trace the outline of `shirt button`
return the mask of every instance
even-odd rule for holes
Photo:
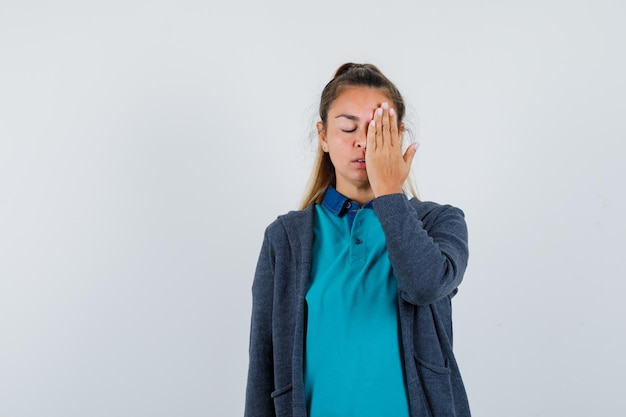
[[[354,241],[355,244],[361,244],[362,242],[363,241],[359,238],[355,238]]]
[[[352,203],[348,201],[348,202],[345,203],[345,207],[348,209],[350,209],[352,205]]]

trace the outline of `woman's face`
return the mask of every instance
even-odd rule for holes
[[[347,196],[370,189],[365,162],[365,153],[367,130],[370,122],[373,118],[375,110],[385,102],[392,106],[392,100],[379,89],[366,87],[349,87],[344,89],[330,106],[325,129],[321,121],[317,125],[320,142],[324,151],[328,153],[335,169],[337,191]]]

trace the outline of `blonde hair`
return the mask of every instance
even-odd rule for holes
[[[371,64],[365,64],[345,63],[338,68],[333,78],[325,87],[322,92],[319,109],[319,115],[324,129],[326,129],[328,112],[332,104],[345,87],[359,86],[380,89],[390,98],[393,103],[398,119],[399,128],[405,115],[405,106],[403,98],[394,84],[375,66]],[[300,209],[304,209],[311,204],[320,204],[328,187],[336,185],[335,169],[328,153],[324,152],[320,144],[318,142],[315,158]],[[418,197],[417,188],[410,173],[404,185],[403,190],[408,196]]]

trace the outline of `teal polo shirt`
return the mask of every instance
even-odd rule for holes
[[[382,227],[370,202],[361,208],[357,203],[343,196],[331,187],[326,193],[322,203],[315,206],[314,235],[312,266],[306,298],[307,306],[307,322],[304,377],[308,413],[309,417],[408,417],[409,413],[402,358],[398,310],[397,280],[393,275]]]

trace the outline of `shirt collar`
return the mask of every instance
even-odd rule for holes
[[[360,208],[358,202],[352,200],[342,195],[331,184],[326,191],[321,204],[324,207],[336,216],[341,216],[349,210],[356,211]],[[373,200],[363,205],[363,208],[373,208]]]

